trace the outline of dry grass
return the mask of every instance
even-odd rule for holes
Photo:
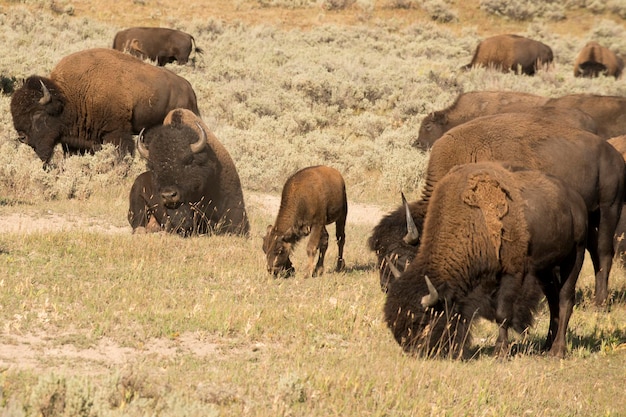
[[[20,77],[47,73],[63,55],[85,48],[109,45],[116,30],[131,25],[162,25],[190,31],[207,52],[192,65],[167,67],[188,79],[196,91],[203,116],[234,157],[243,182],[252,224],[252,238],[212,237],[132,236],[126,220],[127,194],[134,177],[145,168],[137,157],[114,163],[111,148],[89,157],[55,158],[56,168],[45,173],[29,148],[17,144],[10,117],[8,96],[0,98],[0,253],[0,416],[130,416],[149,415],[188,416],[247,415],[253,416],[412,415],[455,416],[626,416],[623,394],[626,329],[626,272],[616,267],[611,274],[611,311],[598,311],[591,304],[594,277],[586,264],[578,288],[578,302],[569,327],[570,354],[564,361],[548,358],[537,352],[547,330],[547,311],[542,307],[529,333],[515,336],[512,357],[501,361],[491,355],[497,332],[494,323],[477,322],[474,334],[475,358],[469,361],[425,360],[403,355],[382,320],[383,295],[366,240],[379,215],[347,222],[346,273],[276,281],[265,272],[260,237],[276,213],[263,202],[267,193],[276,198],[286,176],[304,166],[322,162],[338,167],[346,178],[350,203],[369,203],[378,214],[396,206],[400,188],[416,198],[428,156],[409,147],[421,120],[428,112],[447,106],[460,91],[504,89],[554,96],[575,92],[626,95],[626,80],[576,80],[571,73],[571,61],[586,38],[610,40],[616,50],[626,51],[625,23],[616,14],[567,9],[565,21],[516,22],[486,14],[476,1],[449,3],[459,20],[445,24],[431,23],[421,2],[358,1],[345,9],[327,10],[317,2],[218,0],[172,5],[163,1],[103,2],[25,0],[0,2],[0,38],[9,52],[0,57],[0,75]],[[480,37],[502,32],[517,32],[547,41],[556,50],[556,68],[531,78],[482,71],[459,72]],[[304,243],[293,256],[296,270],[304,270]],[[327,267],[333,264],[337,248],[331,241]]]

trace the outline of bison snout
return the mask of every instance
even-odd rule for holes
[[[166,207],[171,208],[175,208],[179,206],[181,202],[180,194],[177,190],[173,189],[166,189],[161,191],[161,197],[163,202]]]

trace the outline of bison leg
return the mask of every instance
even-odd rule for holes
[[[594,268],[595,276],[595,304],[599,306],[603,305],[607,301],[608,295],[608,281],[614,255],[614,248],[613,244],[614,234],[619,218],[621,207],[621,203],[608,207],[603,207],[597,212],[592,214],[589,220],[588,245],[587,245]]]
[[[548,304],[550,314],[549,327],[545,343],[542,348],[543,351],[548,351],[552,348],[558,329],[560,313],[559,308],[559,291],[555,271],[549,270],[538,273],[538,277],[542,285],[542,288]]]
[[[335,272],[342,272],[345,268],[345,262],[343,258],[343,254],[345,242],[345,227],[346,217],[345,215],[338,219],[335,224],[336,228],[336,235],[338,250],[338,258],[336,267]]]
[[[311,232],[307,247],[307,252],[309,264],[309,275],[313,277],[323,274],[323,266],[325,255],[328,245],[328,238],[329,236],[325,226],[312,226]],[[313,268],[314,259],[318,250],[319,248],[319,257],[315,268]]]

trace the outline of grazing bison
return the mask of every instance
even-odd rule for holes
[[[134,150],[133,134],[138,134],[142,129],[161,124],[166,114],[174,108],[187,108],[198,114],[196,95],[189,82],[169,71],[140,61],[126,54],[109,49],[89,49],[66,56],[53,69],[49,78],[30,76],[21,88],[15,91],[11,100],[11,110],[14,126],[18,133],[20,141],[31,146],[46,165],[52,156],[56,144],[60,143],[65,154],[92,152],[100,149],[102,144],[111,143],[117,146],[122,154]]]
[[[589,94],[571,94],[555,98],[551,98],[546,102],[546,106],[551,106],[572,109],[578,109],[588,114],[594,120],[597,127],[597,135],[605,139],[622,135],[626,135],[626,97]]]
[[[596,133],[599,128],[593,117],[581,110],[553,104],[548,104],[548,98],[526,93],[499,91],[479,91],[460,94],[452,105],[445,109],[430,114],[422,120],[417,139],[411,145],[423,150],[429,149],[435,141],[451,128],[478,117],[495,114],[520,112],[534,114],[551,119],[558,123],[562,123],[577,127]]]
[[[133,55],[142,59],[149,59],[157,62],[159,66],[163,66],[167,64],[175,61],[179,64],[183,65],[187,63],[191,52],[201,53],[203,52],[201,48],[196,47],[194,38],[190,34],[177,30],[167,28],[149,27],[133,27],[117,32],[114,38],[113,45],[113,49],[124,52],[128,52]]]
[[[229,154],[200,118],[187,109],[176,109],[167,114],[163,125],[148,130],[138,138],[138,151],[147,161],[148,171],[138,176],[130,191],[128,219],[134,232],[165,230],[185,236],[197,233],[223,233],[247,235],[250,231],[239,177]]]
[[[289,275],[296,272],[289,258],[294,247],[299,240],[310,234],[307,246],[308,264],[308,276],[316,276],[322,274],[325,254],[328,246],[329,235],[325,226],[335,222],[338,249],[337,272],[344,269],[343,249],[345,242],[345,225],[348,207],[344,180],[336,169],[325,166],[313,166],[298,171],[287,180],[283,188],[279,211],[274,224],[267,227],[267,233],[263,240],[263,250],[266,255],[268,271],[275,275],[282,273]],[[317,265],[313,266],[315,256],[319,248],[319,255]]]
[[[537,171],[523,170],[510,170],[495,161],[456,166],[437,182],[433,190],[424,224],[422,242],[413,261],[399,278],[391,282],[384,307],[384,317],[396,340],[406,351],[430,355],[441,353],[460,357],[468,344],[471,323],[475,316],[498,322],[500,329],[495,351],[508,352],[508,327],[521,332],[531,325],[542,290],[547,299],[550,312],[550,325],[544,348],[552,355],[563,357],[566,352],[566,331],[575,301],[575,285],[583,263],[587,228],[587,210],[581,196],[557,179]],[[555,268],[559,268],[560,279],[555,279]]]
[[[548,119],[521,113],[508,113],[477,118],[450,130],[435,143],[431,151],[422,198],[425,202],[420,204],[412,203],[410,209],[419,229],[425,206],[429,201],[434,186],[453,166],[468,163],[489,160],[499,160],[541,171],[555,176],[580,193],[585,201],[589,215],[588,249],[593,263],[596,276],[595,301],[599,305],[606,301],[608,293],[608,280],[614,252],[613,238],[624,200],[624,177],[626,169],[621,155],[606,141],[589,132],[568,126],[555,124]],[[406,224],[405,207],[400,207],[385,220],[387,224],[395,224],[395,228],[375,228],[370,240],[370,248],[376,253],[380,267],[388,259],[407,255],[406,244],[398,244],[392,247],[389,242],[403,240],[407,232],[406,225],[399,234],[400,224]],[[399,248],[404,249],[397,253],[387,248]]]
[[[574,67],[574,75],[577,77],[588,77],[590,78],[597,77],[601,74],[607,76],[614,76],[617,80],[621,76],[624,66],[623,59],[612,51],[596,42],[592,41],[583,46],[576,59]]]
[[[550,47],[544,43],[517,35],[511,34],[504,34],[487,38],[480,42],[476,49],[471,62],[463,67],[463,69],[469,69],[475,67],[493,67],[505,72],[511,71],[518,72],[518,70],[527,75],[534,75],[538,68],[550,64],[553,60],[553,53]]]

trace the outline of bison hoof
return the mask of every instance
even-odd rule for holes
[[[337,264],[335,271],[336,272],[341,272],[345,270],[345,262],[342,258],[338,259]]]

